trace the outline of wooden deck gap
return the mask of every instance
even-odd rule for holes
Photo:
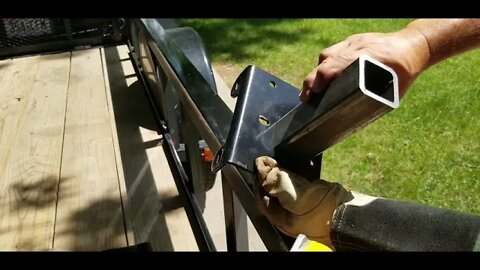
[[[58,180],[57,187],[55,209],[55,214],[53,228],[52,244],[51,249],[53,249],[55,241],[55,233],[57,218],[57,214],[59,198],[60,186],[62,172],[61,167],[62,169],[63,153],[65,134],[66,116],[68,105],[68,92],[70,85],[71,68],[72,60],[72,54],[70,51],[69,68],[67,86],[67,90],[65,101],[65,107],[63,129],[62,139],[61,144],[60,165],[58,177],[59,181]]]

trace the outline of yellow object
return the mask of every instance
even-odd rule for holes
[[[331,252],[332,250],[327,246],[323,244],[319,243],[315,241],[310,241],[310,243],[305,247],[304,251],[313,252],[319,251],[326,252]]]
[[[301,234],[299,234],[296,239],[291,249],[291,251],[298,252],[331,252],[334,251],[327,246],[318,242],[308,239],[305,235]]]

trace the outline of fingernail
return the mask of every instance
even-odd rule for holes
[[[301,100],[302,102],[305,97],[305,90],[301,89],[303,90],[298,94],[300,95],[298,95],[300,100]]]
[[[300,100],[303,102],[307,101],[309,97],[310,91],[311,90],[305,90],[305,92],[302,91],[301,95],[302,94],[301,96],[300,94]]]

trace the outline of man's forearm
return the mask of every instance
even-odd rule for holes
[[[480,251],[480,220],[479,216],[454,211],[381,198],[373,197],[353,192],[354,199],[341,205],[335,211],[332,219],[331,234],[331,240],[336,251],[448,251]]]
[[[447,58],[475,48],[480,47],[480,19],[421,19],[411,22],[405,29],[417,31],[423,35],[427,41],[429,49],[429,57],[427,65],[425,69]]]

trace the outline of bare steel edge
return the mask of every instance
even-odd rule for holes
[[[396,73],[393,69],[370,56],[366,54],[364,54],[359,57],[359,87],[362,92],[366,95],[384,104],[389,106],[393,109],[399,108],[400,101],[399,96],[398,81],[398,77]],[[382,68],[387,71],[392,75],[393,79],[394,102],[392,102],[366,89],[365,84],[365,62],[366,60]]]

